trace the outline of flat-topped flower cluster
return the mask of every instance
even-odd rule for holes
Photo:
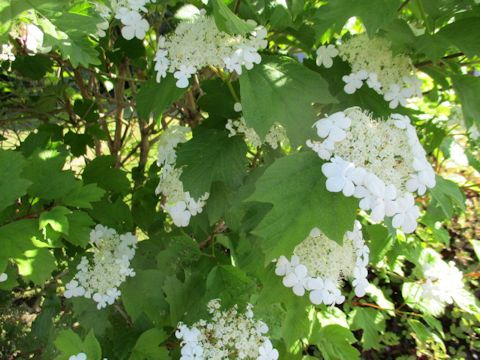
[[[404,107],[407,103],[407,99],[411,97],[422,96],[421,86],[422,82],[414,74],[414,68],[409,58],[402,54],[394,55],[387,40],[378,36],[370,37],[365,33],[350,38],[336,48],[333,44],[321,46],[317,51],[317,65],[323,65],[328,68],[332,66],[334,57],[339,56],[350,64],[352,72],[341,79],[345,82],[344,91],[351,95],[366,82],[367,86],[384,96],[385,100],[389,102],[390,108],[395,108],[400,104]]]
[[[160,176],[160,181],[156,189],[156,194],[162,193],[166,198],[163,207],[167,212],[176,226],[185,227],[189,224],[191,217],[201,213],[209,196],[208,192],[203,195],[197,200],[191,197],[189,191],[185,192],[180,177],[183,169],[175,168],[176,154],[175,149],[179,143],[183,143],[187,141],[187,136],[191,131],[189,127],[175,126],[170,126],[161,136],[159,142],[157,164],[162,168]]]
[[[386,121],[373,119],[369,114],[356,107],[338,112],[317,121],[314,126],[321,141],[306,140],[307,145],[323,159],[329,161],[321,167],[327,179],[326,186],[330,192],[342,192],[346,196],[354,196],[360,199],[360,207],[364,210],[371,210],[370,217],[375,222],[380,222],[387,216],[393,216],[393,226],[397,228],[401,227],[405,233],[411,233],[416,229],[419,210],[414,203],[413,193],[424,194],[427,188],[435,187],[435,174],[426,157],[426,153],[420,143],[414,127],[407,116],[393,113]]]
[[[202,9],[192,20],[185,20],[178,24],[173,34],[168,37],[160,37],[158,41],[158,48],[155,58],[155,68],[158,82],[163,78],[167,76],[167,72],[172,73],[177,80],[176,87],[185,88],[189,86],[189,78],[199,70],[206,66],[212,66],[241,74],[243,65],[247,70],[261,62],[261,57],[257,50],[267,47],[267,43],[265,39],[267,32],[264,27],[259,26],[246,37],[239,35],[230,35],[218,30],[213,17],[207,15]]]
[[[181,340],[181,360],[206,359],[210,360],[241,359],[274,360],[278,359],[278,351],[274,349],[270,340],[265,334],[268,332],[268,327],[263,321],[254,319],[254,315],[252,309],[252,305],[248,304],[245,313],[239,313],[237,305],[227,310],[221,311],[219,299],[213,299],[208,303],[207,308],[212,317],[210,321],[202,320],[195,323],[190,327],[180,322],[177,326],[176,337]]]
[[[356,221],[352,231],[347,231],[343,239],[342,246],[330,239],[317,228],[312,229],[308,237],[295,248],[290,261],[284,256],[280,256],[276,264],[275,273],[280,276],[284,276],[283,283],[286,287],[292,287],[294,293],[298,296],[303,296],[306,291],[310,291],[309,296],[312,303],[317,305],[323,303],[327,305],[341,304],[345,299],[340,290],[342,279],[352,278],[356,296],[364,296],[368,285],[367,274],[367,268],[369,260],[369,249],[363,239],[360,222]]]
[[[135,276],[135,272],[130,266],[130,261],[134,258],[137,241],[137,237],[129,233],[120,235],[113,229],[97,224],[90,234],[90,241],[93,251],[93,257],[91,261],[85,256],[82,257],[77,269],[78,271],[70,282],[65,285],[66,289],[64,295],[66,298],[82,296],[86,298],[92,298],[97,304],[98,309],[104,308],[108,304],[112,304],[121,294],[118,288],[127,278]]]

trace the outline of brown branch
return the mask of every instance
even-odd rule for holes
[[[236,0],[234,8],[234,14],[238,14],[239,9],[241,1],[242,0]]]
[[[445,60],[446,60],[459,57],[464,56],[464,53],[460,52],[461,53],[457,53],[445,56],[440,59]],[[433,63],[430,59],[426,61],[415,64],[415,67],[420,67],[430,65],[434,64]]]
[[[127,71],[128,66],[126,61],[123,61],[119,66],[118,72],[119,76],[114,90],[116,103],[115,122],[115,129],[113,141],[111,150],[111,154],[116,157],[115,167],[118,167],[120,164],[120,156],[119,152],[121,147],[122,133],[122,127],[124,111],[124,101],[125,81],[123,78]]]
[[[410,1],[411,0],[405,0],[400,6],[397,10],[398,12],[402,10]]]

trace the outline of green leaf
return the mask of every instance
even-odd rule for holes
[[[117,168],[113,167],[115,163],[115,157],[105,155],[103,156],[99,156],[87,164],[83,173],[83,179],[86,184],[95,183],[102,188],[108,191],[124,194],[130,192],[130,183],[125,172]]]
[[[244,298],[245,302],[253,290],[255,286],[252,280],[248,277],[244,271],[236,267],[229,265],[221,265],[213,268],[210,272],[207,278],[207,293],[206,297],[209,299],[218,298],[222,299],[222,306],[228,308],[239,302],[239,299]]]
[[[202,129],[193,133],[193,138],[182,146],[177,152],[177,167],[183,167],[183,171],[180,178],[183,183],[185,191],[189,191],[191,196],[197,199],[205,193],[210,191],[211,184],[215,181],[222,181],[228,186],[233,189],[239,186],[243,178],[246,173],[248,160],[246,157],[247,147],[242,139],[238,136],[228,137],[227,132],[213,129]]]
[[[94,203],[92,203],[92,209],[89,213],[93,219],[105,226],[110,227],[116,229],[120,233],[124,233],[132,230],[133,224],[133,220],[131,212],[129,207],[119,198],[113,203],[106,200]]]
[[[77,182],[77,186],[71,191],[63,197],[63,202],[65,205],[82,208],[92,209],[91,203],[101,200],[101,199],[106,192],[100,188],[95,184],[88,184],[84,185],[80,182]]]
[[[441,38],[441,41],[445,41],[454,45],[469,58],[472,58],[477,55],[480,55],[480,37],[476,35],[480,34],[480,17],[466,17],[468,18],[458,19],[439,30],[434,36]]]
[[[439,336],[434,332],[419,321],[415,319],[408,319],[407,321],[414,333],[413,334],[417,341],[426,345],[428,341],[429,342],[435,342],[439,344],[443,351],[446,351],[445,345]]]
[[[63,352],[63,354],[55,359],[61,360],[67,359],[71,356],[83,352],[83,342],[79,335],[74,332],[70,329],[66,330],[63,330],[58,333],[57,337],[54,342],[57,349]]]
[[[478,260],[480,261],[480,240],[470,240],[471,245]]]
[[[28,158],[27,165],[24,169],[22,176],[31,181],[32,183],[28,190],[29,193],[40,198],[50,200],[62,198],[74,188],[77,182],[72,171],[62,171],[65,160],[65,156],[54,150],[38,150]]]
[[[40,80],[51,68],[54,62],[49,58],[44,56],[38,55],[30,56],[32,55],[21,55],[17,54],[15,60],[12,64],[12,69],[18,71],[20,74],[33,80]]]
[[[1,149],[0,152],[0,175],[0,211],[3,211],[7,207],[14,204],[15,200],[26,194],[28,188],[31,182],[21,177],[22,171],[26,164],[25,160],[20,152],[15,152],[11,150],[5,150]]]
[[[46,212],[41,213],[39,219],[39,229],[43,229],[49,224],[53,230],[69,235],[69,223],[66,215],[71,214],[71,211],[65,207],[61,206],[55,206],[50,210]]]
[[[291,348],[295,343],[297,341],[304,337],[308,334],[309,322],[307,314],[305,310],[305,305],[306,301],[302,298],[291,294],[292,296],[287,308],[287,312],[285,317],[282,322],[282,337],[284,340],[287,348]]]
[[[370,261],[375,264],[383,260],[386,254],[393,244],[393,239],[386,227],[379,224],[365,226],[365,229],[368,235],[367,237],[370,241],[368,245],[370,250]]]
[[[196,314],[204,312],[203,303],[201,300],[205,292],[205,281],[203,275],[199,273],[191,273],[193,274],[186,277],[185,282],[182,282],[174,276],[167,277],[164,283],[163,288],[166,296],[166,300],[170,306],[170,324],[174,326],[181,320],[195,318]],[[199,319],[196,317],[195,321]],[[208,299],[216,298],[214,297]]]
[[[88,359],[96,360],[100,360],[101,358],[102,353],[100,345],[94,334],[93,329],[91,329],[85,338],[84,343],[84,351],[87,356]]]
[[[275,122],[279,123],[285,127],[288,136],[293,146],[303,145],[307,139],[313,136],[312,125],[317,119],[312,103],[316,102],[323,104],[335,103],[336,101],[328,91],[328,83],[317,73],[309,69],[289,57],[269,56],[264,56],[261,64],[257,65],[251,70],[243,72],[240,78],[240,91],[244,117],[248,126],[253,127],[262,140]]]
[[[475,124],[480,129],[480,103],[478,100],[478,95],[480,92],[480,78],[472,75],[456,75],[451,77],[454,89],[461,103],[466,127],[469,128]]]
[[[453,181],[447,180],[437,175],[436,178],[436,186],[430,190],[433,199],[437,202],[447,218],[451,218],[454,214],[454,212],[458,209],[465,211],[465,196],[463,192],[459,186],[455,183]]]
[[[224,4],[222,0],[211,0],[213,7],[213,12],[216,24],[218,29],[229,34],[236,34],[243,35],[253,30],[254,26],[248,23],[241,19],[237,16]]]
[[[385,319],[383,314],[379,311],[374,309],[357,307],[350,315],[350,326],[351,330],[356,330],[363,329],[362,340],[363,348],[364,350],[375,349],[379,349],[380,343],[380,334],[385,331]]]
[[[21,257],[18,257],[14,259],[18,266],[19,272],[25,279],[33,281],[35,284],[43,286],[46,280],[48,280],[51,276],[52,271],[57,267],[54,256],[51,253],[48,248],[35,248],[24,252]]]
[[[155,328],[146,331],[141,334],[136,343],[129,360],[149,360],[153,359],[157,360],[167,360],[171,359],[168,351],[166,347],[160,347],[159,345],[166,339],[168,335],[162,330]]]
[[[77,246],[86,247],[89,241],[89,235],[91,231],[91,227],[96,224],[87,213],[83,211],[73,210],[67,217],[70,229],[69,234],[65,236],[66,240],[73,244]]]
[[[163,324],[169,307],[164,295],[162,288],[165,277],[164,273],[159,270],[142,270],[136,272],[135,278],[129,278],[123,286],[122,293],[122,301],[128,314],[129,314],[133,321],[136,321],[142,313],[146,314],[154,324]]]
[[[311,338],[311,342],[316,344],[321,352],[325,360],[342,360],[347,359],[352,360],[359,359],[359,353],[353,346],[349,345],[357,340],[355,338],[350,330],[338,325],[328,325],[317,331],[313,331],[313,334]]]
[[[200,257],[201,253],[197,242],[188,236],[177,236],[169,238],[169,243],[167,249],[159,252],[157,256],[157,263],[159,268],[167,274],[175,275],[178,272],[182,270],[187,266],[195,262]]]
[[[358,205],[358,201],[353,198],[348,198],[339,193],[332,193],[326,190],[325,185],[326,179],[322,173],[321,168],[322,163],[316,154],[309,152],[302,152],[278,159],[267,169],[257,182],[255,192],[246,200],[273,203],[273,208],[265,217],[260,224],[253,232],[264,238],[260,244],[266,255],[266,263],[281,255],[289,256],[297,244],[304,240],[314,227],[318,227],[331,239],[341,244],[346,231],[352,231]]]
[[[157,83],[155,79],[151,79],[144,83],[140,89],[136,97],[137,110],[140,117],[147,121],[152,111],[154,114],[154,118],[158,118],[169,106],[179,99],[180,99],[187,89],[179,88],[175,85],[176,79],[170,74],[165,78],[161,79],[160,83]]]
[[[314,24],[317,39],[320,39],[327,30],[332,29],[332,33],[339,33],[349,18],[355,16],[360,17],[362,21],[365,25],[369,34],[373,35],[381,27],[390,23],[396,16],[397,9],[401,1],[393,0],[359,0],[355,1],[349,0],[336,0],[328,3],[316,9],[314,20]]]

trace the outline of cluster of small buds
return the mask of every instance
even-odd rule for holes
[[[229,132],[229,137],[235,136],[239,133],[243,134],[247,143],[254,148],[260,147],[264,143],[269,144],[273,149],[277,149],[280,144],[288,142],[288,140],[285,129],[279,124],[274,124],[269,130],[265,137],[265,140],[262,142],[260,138],[254,129],[247,126],[245,119],[241,117],[235,120],[229,119],[225,127]],[[235,103],[235,109],[238,113],[242,108],[240,103]]]
[[[224,69],[230,72],[236,71],[238,75],[242,73],[242,66],[248,69],[261,62],[261,57],[258,53],[258,50],[267,46],[266,36],[267,32],[264,27],[258,26],[247,38],[239,35],[233,36],[218,30],[213,17],[206,15],[205,10],[200,10],[192,20],[182,21],[176,28],[174,34],[167,38],[159,37],[158,48],[155,58],[155,69],[157,73],[157,82],[167,75],[167,72],[173,73],[177,80],[176,86],[180,88],[188,87],[190,77],[202,68],[209,65]]]
[[[135,276],[135,272],[130,266],[130,261],[134,258],[136,248],[137,238],[130,233],[120,235],[113,229],[97,224],[90,234],[90,243],[93,249],[93,265],[84,255],[77,267],[78,271],[73,280],[66,284],[66,289],[63,295],[67,298],[82,296],[86,298],[92,298],[97,304],[98,309],[104,308],[108,304],[112,304],[121,294],[118,288],[127,278]]]
[[[296,247],[290,261],[284,256],[280,257],[276,263],[275,273],[279,276],[284,276],[283,283],[286,287],[291,287],[297,296],[303,296],[306,291],[310,291],[309,296],[311,303],[318,305],[322,303],[329,305],[341,304],[345,299],[339,288],[342,279],[352,278],[356,296],[364,296],[368,285],[367,274],[367,268],[369,260],[369,249],[363,239],[360,222],[356,221],[352,231],[347,231],[343,239],[343,246],[328,238],[319,228],[313,228],[308,237]]]
[[[1,47],[0,57],[0,61],[13,61],[15,60],[15,56],[13,53],[13,46],[9,43],[5,44],[2,44]]]
[[[346,196],[354,196],[360,199],[360,209],[371,210],[370,217],[375,222],[381,222],[385,216],[393,216],[393,226],[397,228],[401,227],[405,233],[412,233],[416,228],[420,210],[415,206],[414,191],[423,196],[427,188],[435,187],[435,174],[426,157],[426,153],[420,143],[414,127],[407,116],[393,113],[387,121],[376,121],[358,108],[350,108],[319,120],[314,125],[318,135],[323,141],[307,140],[306,144],[323,159],[329,161],[322,166],[322,171],[327,178],[326,189],[332,192],[342,192]]]
[[[463,273],[457,268],[453,262],[447,263],[440,259],[436,259],[433,263],[426,263],[423,267],[423,271],[425,280],[422,285],[422,298],[438,301],[443,304],[452,304],[455,298],[464,287],[463,278]]]
[[[268,331],[268,326],[260,320],[255,320],[252,305],[248,304],[245,313],[239,313],[237,305],[227,310],[221,311],[219,299],[213,299],[208,303],[207,308],[212,317],[211,321],[201,320],[195,323],[190,327],[180,322],[177,326],[176,337],[181,340],[181,360],[196,360],[206,359],[210,360],[239,359],[274,360],[278,359],[278,351],[274,349],[270,340],[265,335]]]
[[[8,279],[8,275],[5,273],[0,273],[0,282],[4,282]]]
[[[192,198],[189,192],[185,192],[180,177],[182,173],[181,169],[175,168],[176,154],[175,149],[178,144],[186,142],[188,134],[191,132],[190,128],[179,126],[170,126],[161,136],[159,142],[157,163],[162,169],[160,176],[160,180],[156,190],[157,195],[161,193],[165,196],[166,201],[163,207],[167,212],[176,226],[185,227],[189,224],[191,217],[201,213],[209,196],[208,192],[196,200]]]
[[[333,62],[332,58],[338,55],[351,65],[352,72],[341,79],[345,82],[344,91],[348,94],[352,94],[366,82],[368,86],[381,95],[389,102],[390,108],[394,109],[400,104],[405,107],[408,97],[422,97],[421,87],[422,83],[413,73],[414,69],[410,60],[407,56],[393,54],[388,41],[380,37],[369,38],[367,34],[361,34],[346,41],[337,48],[333,45],[321,46],[317,51],[317,66],[323,65],[328,68],[332,66]]]
[[[79,353],[75,355],[70,356],[68,360],[87,360],[87,358],[86,354],[81,352],[82,353]]]

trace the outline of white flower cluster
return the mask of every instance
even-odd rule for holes
[[[403,55],[394,55],[391,50],[389,42],[385,39],[380,37],[369,38],[367,34],[361,34],[346,41],[337,48],[333,45],[323,46],[317,50],[317,65],[323,65],[328,68],[332,66],[332,58],[338,55],[350,64],[352,69],[352,73],[348,75],[343,76],[342,80],[345,82],[344,91],[349,94],[353,94],[357,89],[361,88],[364,82],[371,88],[383,96],[385,100],[389,102],[390,108],[395,108],[400,104],[404,107],[407,103],[407,99],[411,97],[422,97],[421,87],[422,83],[413,73],[414,69],[409,58]]]
[[[423,271],[425,280],[422,286],[422,298],[435,300],[443,304],[452,304],[456,294],[457,296],[464,287],[463,278],[463,273],[457,268],[453,262],[447,263],[440,259],[436,259],[433,263],[426,263],[423,267]]]
[[[213,315],[210,322],[201,320],[189,327],[180,322],[177,327],[178,329],[175,334],[177,338],[182,340],[181,360],[203,360],[246,359],[269,360],[277,360],[279,355],[278,351],[274,349],[269,338],[264,335],[268,332],[268,327],[263,321],[253,319],[252,305],[248,304],[247,309],[245,313],[238,313],[238,306],[236,305],[231,309],[223,311],[220,310],[220,304],[218,299],[213,299],[207,305],[209,313]]]
[[[356,106],[319,120],[314,124],[318,135],[324,141],[315,141],[307,140],[306,144],[324,160],[331,160],[322,166],[322,171],[327,178],[326,187],[331,192],[342,192],[346,196],[354,196],[360,199],[360,207],[364,210],[371,210],[370,217],[375,222],[380,222],[387,216],[393,216],[393,226],[397,228],[401,227],[405,233],[411,233],[416,229],[419,210],[415,205],[413,194],[416,190],[422,196],[428,188],[435,187],[435,174],[426,157],[425,151],[421,145],[415,130],[408,117],[395,113],[386,121],[376,121]]]
[[[155,58],[155,69],[157,73],[157,82],[167,75],[167,71],[173,74],[177,80],[176,87],[185,88],[189,86],[189,78],[198,70],[209,65],[228,70],[230,72],[236,71],[238,75],[242,73],[242,66],[248,69],[261,62],[261,57],[258,53],[258,50],[267,46],[266,36],[267,32],[264,27],[258,26],[247,38],[239,35],[233,36],[218,30],[213,17],[206,15],[203,9],[191,20],[184,20],[176,28],[174,34],[167,38],[159,37],[158,48]]]
[[[0,273],[0,282],[4,282],[8,279],[8,275],[5,273]]]
[[[81,352],[82,353],[79,353],[75,355],[70,356],[68,360],[87,360],[87,358],[86,354]]]
[[[87,258],[83,256],[80,263],[77,267],[78,271],[73,280],[66,284],[66,289],[63,295],[67,298],[82,296],[86,298],[92,298],[97,304],[98,309],[104,308],[108,304],[112,304],[121,294],[118,288],[127,278],[135,276],[135,272],[130,266],[130,261],[134,257],[136,248],[137,238],[130,233],[120,235],[113,229],[97,224],[90,234],[90,244],[93,245],[94,252],[92,265]]]
[[[0,60],[1,61],[13,61],[15,60],[15,56],[13,53],[13,47],[10,43],[6,43],[1,45]]]
[[[100,38],[106,35],[105,30],[107,30],[109,26],[109,21],[113,13],[115,18],[120,20],[123,26],[121,30],[122,35],[125,39],[130,40],[136,37],[142,41],[145,37],[146,33],[149,29],[149,24],[147,20],[143,18],[142,14],[147,12],[146,6],[151,0],[111,0],[110,2],[111,8],[103,4],[97,2],[93,2],[97,12],[104,20],[103,22],[97,25],[97,34]]]
[[[245,140],[248,144],[254,148],[258,147],[265,143],[269,144],[273,149],[277,149],[280,144],[288,141],[285,129],[279,124],[275,124],[271,127],[266,135],[263,143],[258,135],[255,130],[255,129],[248,127],[244,118],[240,117],[241,118],[235,120],[229,119],[225,127],[229,132],[229,137],[235,136],[238,132],[244,134]],[[236,109],[241,109],[240,103],[235,103]]]
[[[34,54],[38,53],[36,52],[46,53],[52,50],[51,46],[45,47],[43,46],[44,36],[44,32],[37,26],[33,24],[29,23],[28,24],[24,23],[22,26],[22,35],[20,40],[23,44],[27,50]]]
[[[356,296],[364,296],[368,285],[367,274],[367,268],[369,260],[369,249],[363,240],[360,223],[356,220],[353,231],[347,231],[343,239],[343,246],[328,238],[319,228],[313,228],[308,237],[296,247],[290,261],[284,255],[277,260],[275,273],[280,276],[284,276],[283,283],[286,287],[292,287],[294,293],[298,296],[303,296],[306,290],[310,292],[309,297],[312,303],[317,305],[323,303],[327,305],[341,304],[345,299],[339,288],[342,279],[352,278]]]
[[[160,175],[160,181],[156,189],[156,194],[162,193],[166,199],[165,205],[163,207],[167,212],[176,226],[183,227],[188,226],[191,217],[201,213],[209,196],[208,192],[196,200],[192,198],[189,192],[185,192],[180,177],[182,173],[181,169],[175,167],[176,156],[175,147],[180,143],[186,142],[186,137],[191,131],[189,127],[175,126],[171,126],[162,134],[159,143],[157,164],[162,167],[162,171]]]

